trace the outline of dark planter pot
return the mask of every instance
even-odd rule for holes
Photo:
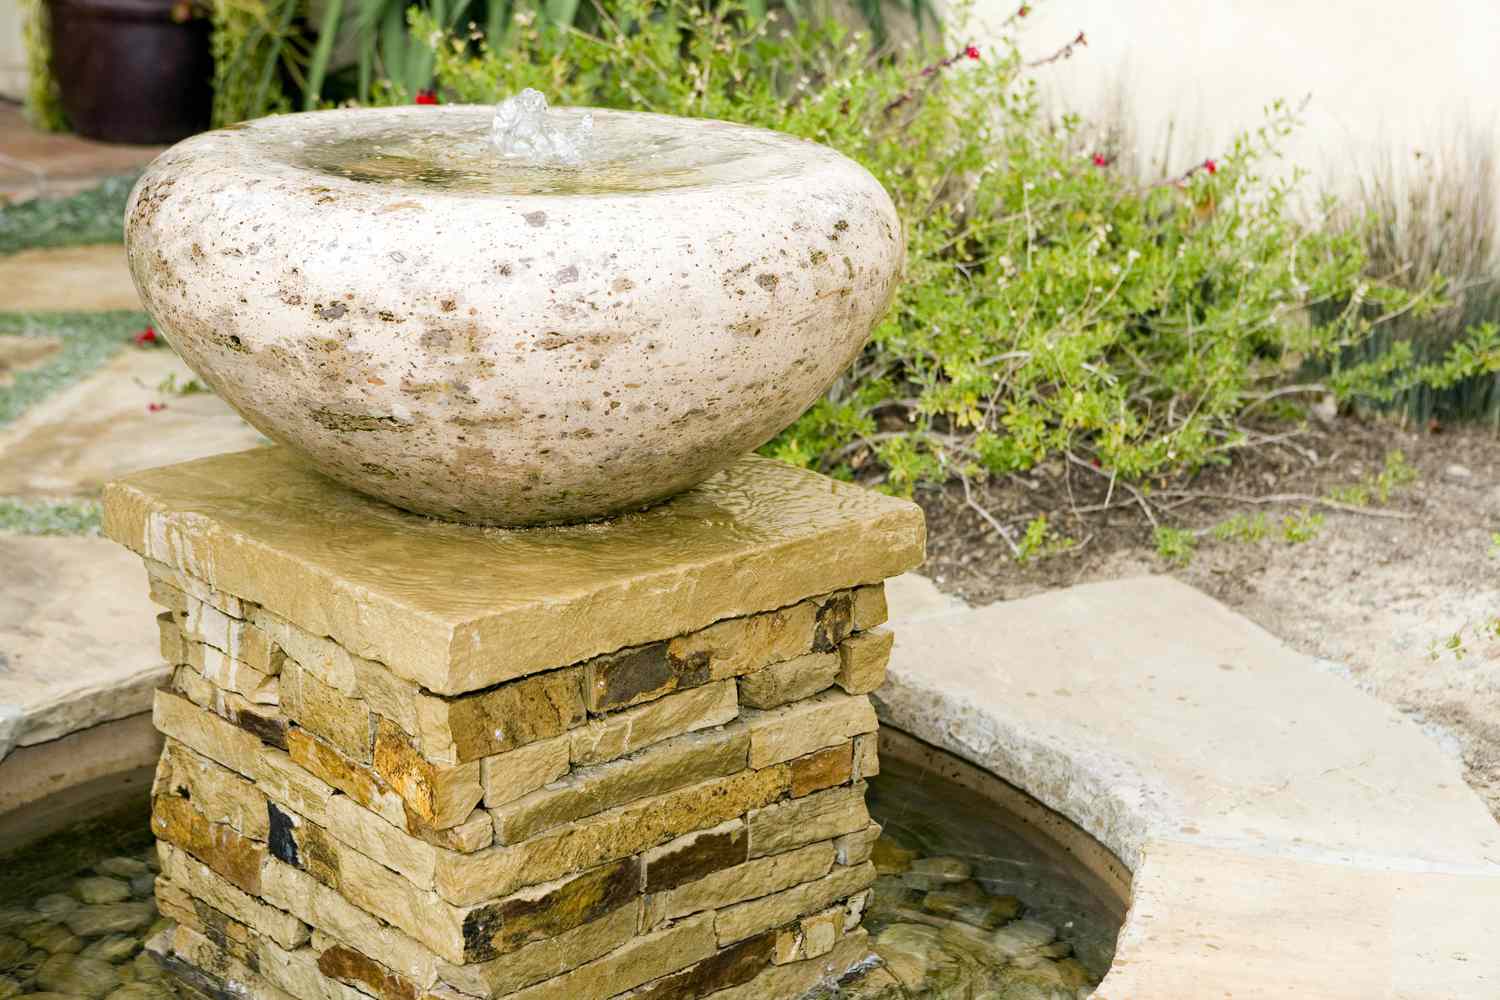
[[[80,135],[108,142],[147,144],[174,142],[207,128],[210,121],[213,67],[208,19],[196,17],[180,23],[172,17],[173,0],[47,0],[51,26],[52,64],[64,110],[73,129]]]

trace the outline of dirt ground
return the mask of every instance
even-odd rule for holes
[[[1401,428],[1342,417],[1279,443],[1257,448],[1230,468],[1202,472],[1192,483],[1159,485],[1147,499],[1159,524],[1195,534],[1196,546],[1186,564],[1158,554],[1153,529],[1135,499],[1092,468],[1062,463],[973,492],[970,506],[960,485],[916,497],[928,514],[930,538],[926,573],[943,589],[974,603],[1012,599],[1059,586],[1152,573],[1169,573],[1207,592],[1420,722],[1445,747],[1464,761],[1468,780],[1500,820],[1500,435],[1494,428]],[[1073,539],[1071,547],[1021,563],[976,505],[1017,534],[1036,513],[1047,512],[1054,531]],[[1394,450],[1400,450],[1415,476],[1380,502],[1378,478]],[[1239,514],[1242,527],[1264,512],[1264,538],[1223,539],[1211,530]],[[1371,496],[1347,510],[1314,501],[1360,483]],[[1290,495],[1304,499],[1265,503],[1174,495],[1173,490],[1248,498]],[[1289,516],[1310,535],[1306,540],[1290,541],[1282,520]]]

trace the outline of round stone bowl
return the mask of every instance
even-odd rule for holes
[[[137,183],[126,213],[126,243],[135,284],[158,328],[191,368],[250,423],[337,481],[408,510],[469,523],[514,526],[589,520],[640,508],[692,487],[794,421],[853,359],[891,299],[904,256],[900,221],[886,192],[862,167],[826,147],[772,132],[713,121],[595,110],[592,145],[579,166],[538,166],[501,156],[489,143],[490,107],[418,107],[317,112],[264,119],[194,137],[164,152]],[[584,112],[552,111],[566,127]]]

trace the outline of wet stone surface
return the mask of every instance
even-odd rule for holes
[[[935,775],[907,773],[894,761],[870,785],[870,812],[886,829],[871,855],[880,873],[864,921],[881,960],[812,995],[823,1000],[1080,1000],[1090,994],[1111,961],[1117,923],[1056,865],[973,798]],[[157,861],[144,815],[131,814],[110,825],[74,830],[0,861],[0,1000],[30,997],[39,1000],[206,1000],[200,991],[163,969],[142,943],[167,925],[151,896]]]

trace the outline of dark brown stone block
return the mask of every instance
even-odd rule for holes
[[[647,894],[665,891],[702,878],[716,872],[748,861],[749,840],[747,827],[737,821],[732,829],[702,831],[680,839],[646,855],[645,890]]]
[[[636,898],[641,890],[641,860],[633,857],[590,870],[540,894],[515,897],[473,910],[466,915],[463,927],[465,963],[486,961],[508,953],[532,942],[552,937],[600,918]]]
[[[769,932],[733,945],[688,968],[647,985],[630,995],[630,1000],[694,1000],[750,981],[770,964],[774,948],[775,932]]]
[[[664,641],[598,657],[584,664],[588,710],[595,713],[620,709],[657,698],[673,692],[703,685],[711,679],[708,652],[699,651],[682,658],[671,654],[668,642]]]
[[[318,959],[318,968],[324,975],[355,987],[380,1000],[415,1000],[423,994],[414,983],[397,974],[382,964],[356,951],[341,945],[335,945],[321,952]]]
[[[851,781],[853,762],[853,743],[849,742],[809,754],[791,761],[791,795],[795,798]]]

